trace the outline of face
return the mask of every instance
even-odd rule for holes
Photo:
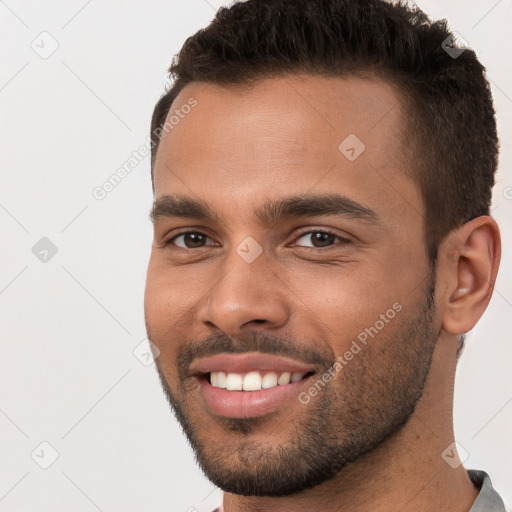
[[[434,285],[424,243],[423,206],[417,186],[408,176],[402,145],[403,110],[394,89],[384,82],[294,75],[260,81],[252,89],[191,83],[183,89],[170,110],[183,113],[161,141],[155,165],[154,241],[147,275],[145,314],[148,337],[160,352],[156,361],[162,385],[206,475],[224,491],[247,495],[285,496],[332,479],[350,463],[377,447],[406,424],[422,394],[440,326],[436,319],[433,297]]]

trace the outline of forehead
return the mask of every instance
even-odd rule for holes
[[[156,197],[176,192],[209,200],[237,198],[253,200],[275,194],[336,191],[366,203],[393,203],[398,208],[412,202],[417,212],[421,202],[415,184],[406,177],[402,143],[403,135],[403,108],[395,89],[384,81],[359,78],[335,78],[305,75],[291,75],[261,80],[250,87],[224,86],[193,82],[182,90],[173,104],[167,117],[169,131],[163,135],[157,155],[154,176]]]

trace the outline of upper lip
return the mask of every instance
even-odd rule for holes
[[[287,372],[292,373],[306,373],[315,371],[314,365],[310,365],[290,358],[252,352],[254,353],[234,354],[219,354],[209,357],[196,359],[190,364],[190,369],[193,373],[202,374],[222,371],[228,373],[246,373],[257,370],[281,373]]]

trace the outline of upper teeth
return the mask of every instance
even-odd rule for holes
[[[220,372],[210,372],[210,381],[212,386],[229,390],[238,390],[253,391],[275,387],[278,385],[284,385],[301,380],[306,373],[296,373],[284,372],[279,375],[275,372],[266,372],[263,376],[257,371],[252,371],[244,375],[236,373],[228,373],[220,371]]]

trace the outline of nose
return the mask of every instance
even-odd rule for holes
[[[278,276],[276,271],[272,269],[264,252],[254,262],[248,263],[234,251],[225,261],[220,276],[205,298],[200,309],[200,320],[210,328],[217,328],[229,335],[235,335],[240,334],[245,330],[253,328],[276,329],[285,325],[288,321],[290,309],[287,299],[287,288]]]

